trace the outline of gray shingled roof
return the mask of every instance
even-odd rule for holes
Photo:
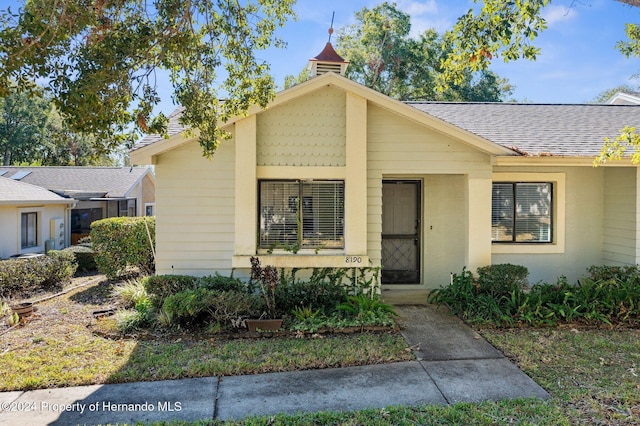
[[[640,105],[572,104],[527,104],[505,103],[476,103],[406,102],[406,104],[435,117],[459,127],[490,141],[523,154],[533,156],[544,155],[578,157],[592,157],[599,154],[604,142],[605,137],[615,138],[621,129],[628,125],[640,128]],[[177,122],[183,109],[178,109],[169,116],[169,137],[186,129]],[[161,135],[148,135],[134,149],[154,143],[162,139]]]
[[[141,167],[26,167],[16,166],[10,167],[0,166],[0,173],[7,171],[2,177],[10,178],[21,171],[31,172],[18,181],[45,188],[56,193],[72,195],[76,192],[85,193],[92,193],[110,198],[124,198],[149,169]]]
[[[548,104],[478,103],[451,103],[407,102],[411,106],[500,145],[516,150],[527,155],[544,155],[582,157],[598,155],[603,145],[605,137],[615,138],[621,129],[628,125],[640,128],[640,106],[589,104],[580,105]]]
[[[14,180],[2,177],[0,177],[0,204],[21,204],[26,202],[49,203],[56,203],[65,204],[72,200],[60,196],[41,187]]]
[[[186,127],[179,123],[179,118],[181,117],[185,107],[180,107],[175,110],[167,117],[168,121],[167,136],[170,137],[180,133],[187,129]],[[140,141],[134,146],[133,150],[136,150],[145,146],[150,145],[154,143],[164,139],[164,135],[152,134],[147,135]]]

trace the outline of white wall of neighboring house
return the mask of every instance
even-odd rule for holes
[[[53,238],[51,227],[51,221],[54,219],[60,219],[64,225],[65,242],[64,245],[67,245],[68,226],[67,217],[67,204],[51,204],[47,205],[20,206],[10,205],[4,205],[0,206],[0,258],[4,259],[14,255],[31,253],[44,252],[45,248],[45,241]],[[22,213],[28,213],[34,211],[37,215],[37,246],[22,249],[21,245],[21,237],[20,230]]]

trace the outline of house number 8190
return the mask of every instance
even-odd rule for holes
[[[345,259],[345,263],[349,264],[350,263],[356,263],[361,264],[362,262],[362,257],[356,256],[347,256]]]

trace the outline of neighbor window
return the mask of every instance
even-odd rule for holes
[[[552,243],[552,183],[546,182],[501,182],[492,184],[492,242],[499,243]]]
[[[39,246],[38,245],[37,229],[38,225],[38,212],[26,212],[21,214],[21,249],[26,249]]]
[[[259,213],[260,219],[259,228],[260,248],[344,248],[344,181],[312,181],[290,180],[284,181],[266,180],[259,182]]]

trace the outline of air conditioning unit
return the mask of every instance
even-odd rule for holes
[[[59,250],[65,248],[65,228],[63,219],[59,218],[54,218],[50,220],[50,238],[54,241],[52,249]]]

